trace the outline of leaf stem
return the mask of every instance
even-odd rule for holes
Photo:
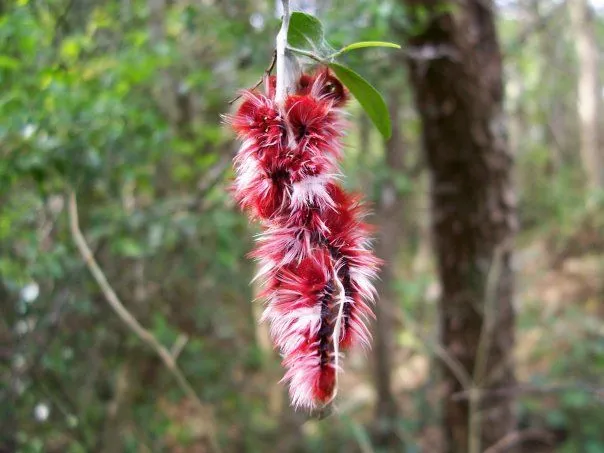
[[[309,51],[289,46],[285,48],[290,51],[309,58],[322,64],[327,64],[331,61],[332,57],[333,56],[330,56],[324,59],[317,55]]]

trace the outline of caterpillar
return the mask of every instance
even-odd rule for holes
[[[346,192],[339,182],[339,162],[342,157],[342,139],[345,127],[341,110],[349,98],[345,86],[326,68],[320,68],[314,74],[301,74],[292,93],[278,106],[275,101],[275,77],[266,77],[264,93],[250,89],[243,93],[241,106],[226,119],[242,143],[234,159],[235,177],[233,193],[241,208],[263,227],[255,248],[250,255],[259,262],[259,271],[254,279],[260,279],[264,288],[260,295],[266,305],[261,319],[270,323],[271,338],[282,355],[285,369],[284,382],[288,383],[292,406],[311,410],[325,406],[336,397],[343,350],[355,345],[370,346],[370,334],[367,324],[373,314],[371,306],[377,296],[372,282],[377,276],[380,263],[371,250],[371,226],[364,222],[365,212],[360,196]]]

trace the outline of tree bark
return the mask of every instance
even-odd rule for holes
[[[581,152],[581,157],[589,189],[599,189],[604,188],[604,172],[602,166],[603,159],[600,153],[598,142],[598,113],[600,98],[598,74],[598,52],[595,33],[593,14],[587,0],[569,0],[568,5],[572,23],[579,70],[577,81],[578,87],[577,106],[580,126]]]
[[[487,0],[465,0],[445,2],[438,0],[403,0],[416,14],[421,32],[408,40],[407,57],[417,110],[421,114],[423,147],[431,175],[432,232],[442,290],[438,308],[441,340],[448,356],[461,365],[475,386],[486,389],[513,386],[515,381],[511,356],[514,346],[514,313],[512,303],[514,284],[512,265],[512,239],[516,226],[515,200],[511,177],[513,159],[507,147],[503,109],[502,58],[496,34],[493,3]],[[446,451],[452,453],[481,452],[514,430],[516,423],[512,399],[504,398],[479,401],[472,412],[468,401],[451,398],[464,387],[450,368],[443,365],[444,393],[444,422],[447,442]]]

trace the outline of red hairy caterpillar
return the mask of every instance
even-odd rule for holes
[[[270,322],[271,335],[282,356],[286,372],[283,380],[289,383],[290,394],[293,406],[311,409],[329,404],[336,395],[342,350],[356,344],[369,345],[370,335],[365,322],[373,315],[370,305],[376,294],[371,281],[376,277],[379,262],[370,249],[370,226],[363,222],[364,212],[358,196],[347,193],[336,181],[344,127],[340,109],[347,101],[347,93],[341,82],[325,68],[312,75],[304,74],[297,81],[294,93],[287,96],[282,104],[275,103],[275,77],[267,77],[265,95],[255,91],[244,92],[241,107],[227,119],[243,144],[234,160],[236,177],[233,189],[235,198],[252,219],[259,221],[264,229],[251,256],[259,261],[260,269],[256,278],[261,278],[265,288],[261,295],[267,302],[262,319]]]

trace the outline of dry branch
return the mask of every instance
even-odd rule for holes
[[[208,438],[214,451],[221,452],[213,433],[213,416],[208,408],[201,400],[176,363],[176,358],[182,348],[177,344],[173,354],[159,342],[155,336],[141,325],[138,321],[127,309],[123,304],[108,281],[104,273],[95,259],[87,242],[80,229],[77,202],[75,193],[72,189],[69,194],[69,203],[68,208],[71,233],[80,254],[111,308],[126,325],[136,336],[154,350],[168,370],[176,380],[183,393],[192,401],[201,414],[206,416],[210,425],[207,430]]]

